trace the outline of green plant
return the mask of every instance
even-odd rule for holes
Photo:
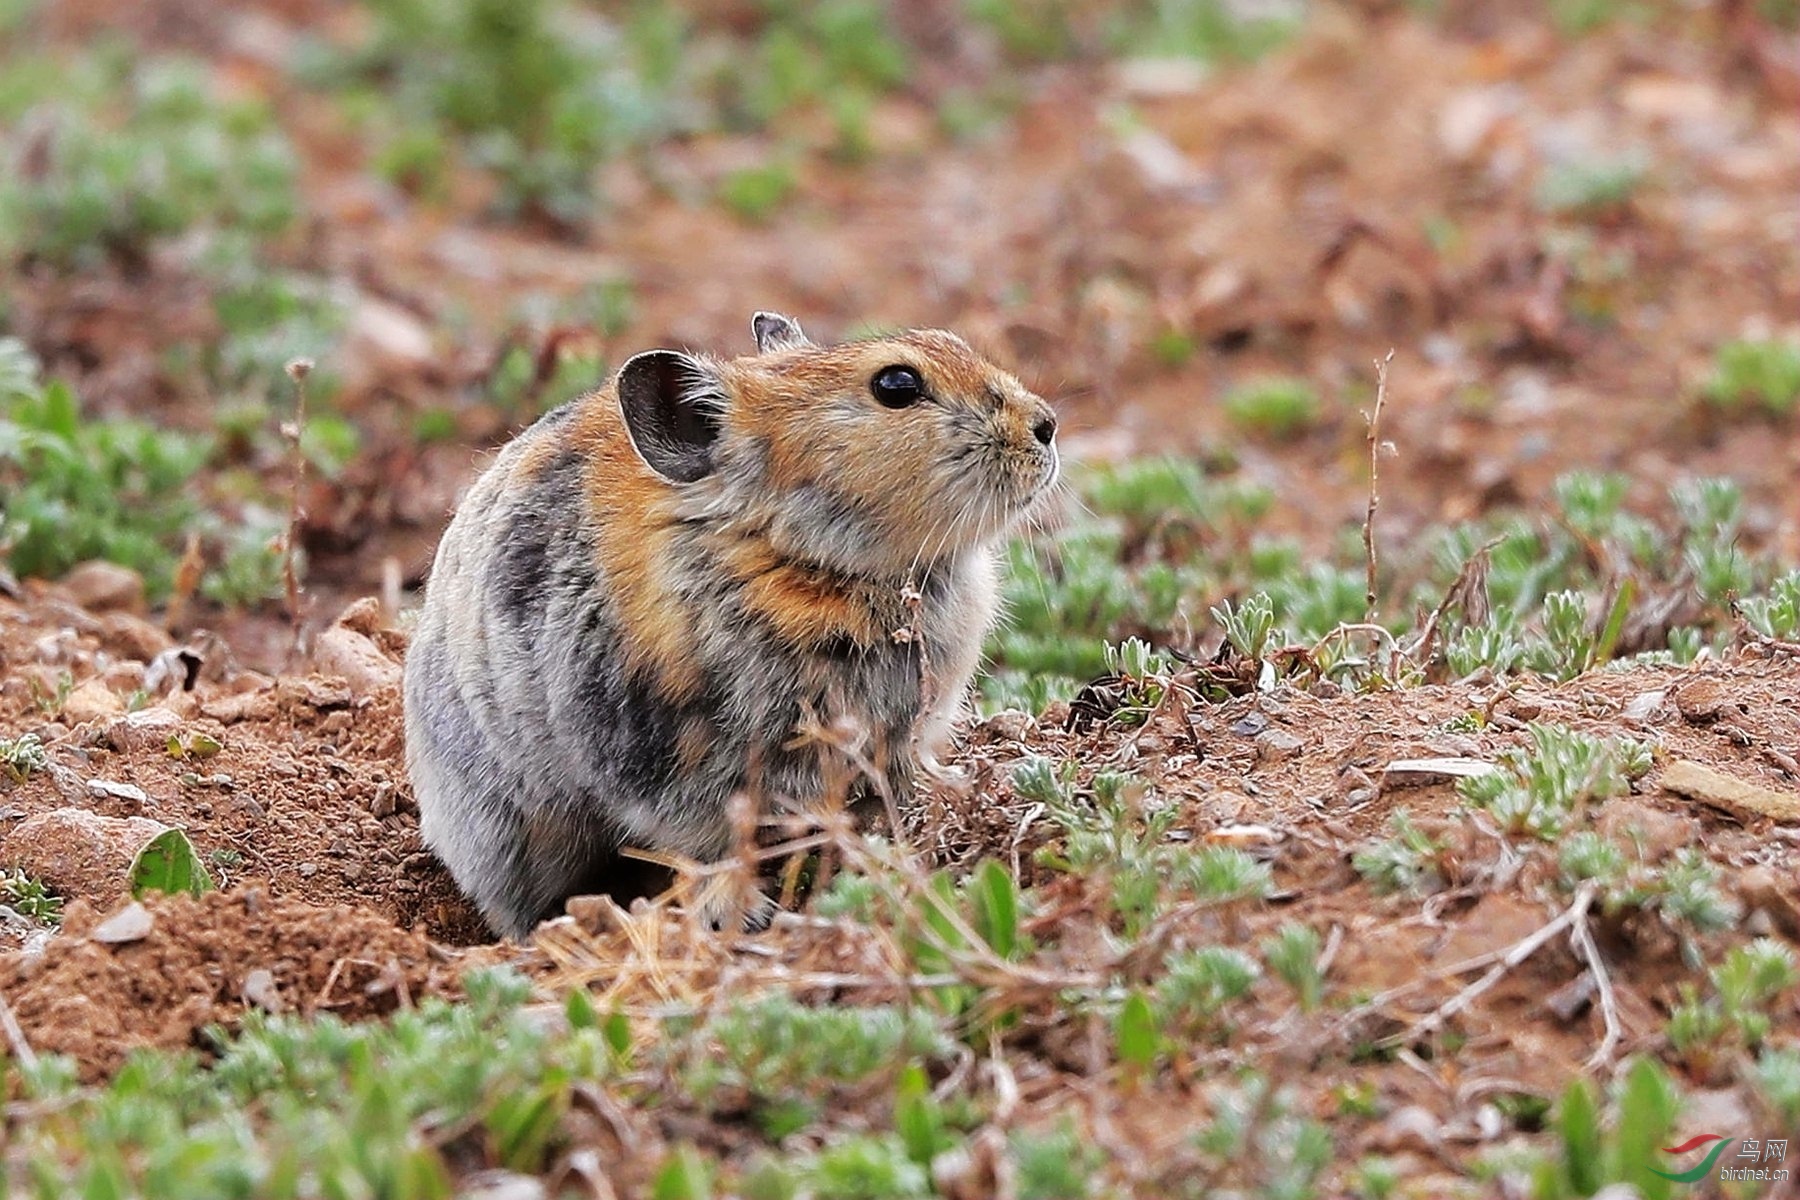
[[[843,106],[866,109],[871,99],[900,85],[909,75],[911,56],[907,46],[893,33],[887,8],[870,0],[829,0],[813,5],[790,0],[770,0],[767,19],[730,81],[732,94],[726,103],[757,125],[767,125],[795,110],[811,106],[837,107],[841,135]]]
[[[1652,1059],[1640,1058],[1631,1063],[1616,1092],[1616,1120],[1609,1129],[1603,1122],[1599,1097],[1587,1080],[1576,1080],[1563,1094],[1554,1119],[1555,1153],[1539,1162],[1532,1178],[1532,1193],[1536,1200],[1570,1200],[1574,1197],[1591,1196],[1610,1184],[1628,1184],[1647,1200],[1667,1200],[1672,1194],[1670,1181],[1654,1171],[1660,1163],[1659,1148],[1668,1144],[1682,1102],[1675,1084]]]
[[[175,563],[173,549],[196,522],[199,510],[185,493],[185,485],[209,454],[207,441],[122,419],[84,419],[73,393],[61,382],[40,383],[35,362],[19,342],[0,338],[0,548],[18,574],[56,577],[83,560],[102,558],[131,567],[141,573],[153,598],[167,592]]]
[[[1314,1200],[1317,1182],[1332,1159],[1332,1137],[1323,1125],[1304,1116],[1296,1097],[1286,1089],[1277,1089],[1258,1072],[1244,1072],[1232,1083],[1214,1088],[1212,1120],[1192,1139],[1196,1149],[1213,1167],[1208,1192],[1187,1192],[1193,1198],[1219,1194],[1227,1183],[1235,1185],[1239,1193],[1265,1200]]]
[[[1317,420],[1320,405],[1316,390],[1304,379],[1272,377],[1246,382],[1233,389],[1225,396],[1224,407],[1228,419],[1239,428],[1254,435],[1279,440],[1291,439],[1305,431]]]
[[[1790,415],[1800,403],[1800,344],[1789,340],[1764,338],[1729,341],[1719,346],[1715,352],[1712,370],[1703,386],[1702,394],[1711,405],[1723,412],[1732,413],[1758,408],[1777,416]]]
[[[948,1055],[951,1043],[934,1014],[922,1009],[907,1011],[886,1007],[840,1009],[807,1007],[783,993],[737,1003],[710,1020],[700,1034],[697,1045],[713,1048],[689,1062],[684,1077],[686,1089],[704,1103],[731,1091],[746,1094],[758,1103],[760,1120],[774,1137],[813,1121],[834,1087],[859,1083],[878,1073],[898,1073],[906,1063]]]
[[[1747,598],[1740,603],[1739,610],[1752,628],[1765,636],[1781,639],[1792,639],[1800,635],[1800,570],[1792,570],[1773,582],[1765,596]]]
[[[10,739],[0,738],[0,773],[15,783],[22,783],[33,772],[47,769],[49,765],[49,756],[37,734],[26,733]]]
[[[1140,13],[1128,8],[1119,23],[1117,39],[1121,48],[1131,54],[1156,57],[1189,57],[1205,62],[1243,62],[1257,59],[1290,39],[1300,27],[1304,6],[1296,4],[1275,4],[1250,8],[1218,0],[1151,0]]]
[[[264,108],[252,102],[225,100],[212,94],[203,66],[167,57],[128,64],[116,95],[99,97],[84,106],[80,93],[46,104],[37,127],[50,130],[42,170],[9,172],[0,183],[0,252],[67,271],[111,260],[140,267],[155,242],[203,225],[268,237],[286,229],[298,212],[296,156]]]
[[[1708,975],[1714,995],[1703,1000],[1691,985],[1683,985],[1682,1000],[1671,1013],[1668,1029],[1669,1040],[1676,1051],[1691,1060],[1708,1058],[1735,1044],[1755,1049],[1763,1044],[1771,1029],[1770,1005],[1778,996],[1800,984],[1800,965],[1792,948],[1771,938],[1759,938],[1749,943],[1732,947]]]
[[[1289,923],[1282,926],[1275,935],[1262,943],[1262,953],[1271,970],[1293,989],[1303,1011],[1310,1012],[1319,1006],[1323,998],[1324,976],[1320,964],[1323,942],[1316,930],[1298,923]]]
[[[1786,1129],[1800,1126],[1800,1048],[1764,1045],[1753,1068],[1753,1080],[1765,1103]]]
[[[63,901],[48,890],[41,881],[26,874],[24,870],[16,868],[0,869],[0,903],[22,916],[52,927],[60,922]]]
[[[141,1052],[97,1088],[79,1088],[69,1060],[46,1055],[14,1084],[42,1106],[41,1117],[8,1132],[8,1180],[36,1196],[97,1195],[181,1196],[207,1200],[249,1195],[279,1200],[326,1195],[446,1200],[452,1193],[452,1154],[522,1173],[549,1167],[576,1081],[605,1076],[609,1056],[598,1029],[551,1030],[522,1010],[531,985],[513,972],[478,971],[465,976],[466,1003],[430,998],[381,1022],[349,1025],[328,1013],[307,1019],[248,1014],[238,1035],[220,1039],[209,1071],[192,1052]],[[451,1151],[438,1138],[448,1130],[468,1136]]]
[[[1406,809],[1396,808],[1388,821],[1392,837],[1367,844],[1352,855],[1352,866],[1377,892],[1434,891],[1443,884],[1437,865],[1443,847],[1415,825]]]
[[[284,589],[284,563],[282,550],[287,527],[284,519],[269,511],[254,511],[238,526],[228,533],[219,566],[202,580],[201,591],[208,599],[229,607],[250,608],[261,602],[281,595]],[[304,572],[305,554],[296,547],[296,570]]]
[[[1631,199],[1647,176],[1649,164],[1639,155],[1627,155],[1614,158],[1560,163],[1549,168],[1539,182],[1536,197],[1539,207],[1552,214],[1591,217],[1605,215],[1622,209]]]
[[[1679,849],[1668,863],[1632,863],[1622,876],[1602,891],[1602,908],[1611,913],[1633,908],[1658,917],[1664,924],[1682,936],[1684,953],[1692,965],[1699,966],[1699,951],[1692,935],[1716,932],[1733,927],[1742,916],[1742,907],[1719,887],[1718,870],[1699,847],[1689,846]]]
[[[216,889],[216,885],[189,839],[180,829],[168,829],[155,836],[139,850],[127,874],[132,895],[140,897],[148,892],[202,894]]]
[[[1234,948],[1211,946],[1170,956],[1165,965],[1165,972],[1155,989],[1155,1007],[1161,1027],[1187,1033],[1209,1026],[1225,1008],[1245,995],[1261,976],[1261,968],[1251,956]]]
[[[1092,1194],[1101,1159],[1100,1154],[1071,1127],[1045,1132],[1015,1131],[1008,1140],[1008,1151],[1017,1171],[1019,1200],[1080,1200]]]
[[[1157,801],[1142,780],[1126,773],[1103,771],[1095,774],[1087,791],[1078,793],[1047,759],[1032,758],[1017,766],[1012,777],[1015,790],[1022,796],[1042,802],[1064,835],[1060,845],[1040,850],[1037,861],[1056,870],[1106,878],[1112,911],[1120,918],[1128,935],[1139,933],[1166,902],[1185,897],[1210,907],[1263,899],[1272,887],[1268,867],[1237,848],[1212,846],[1197,849],[1167,840],[1177,809],[1171,804]]]
[[[1547,840],[1558,840],[1590,805],[1628,793],[1631,781],[1647,773],[1652,763],[1648,746],[1625,739],[1598,739],[1560,726],[1532,725],[1532,749],[1503,754],[1499,770],[1460,780],[1457,792],[1471,804],[1492,814],[1506,834],[1531,836]]]
[[[792,168],[784,163],[775,162],[759,166],[743,168],[727,175],[720,185],[719,195],[723,203],[737,215],[747,221],[758,223],[767,221],[795,192],[798,181]]]

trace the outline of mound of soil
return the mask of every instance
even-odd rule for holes
[[[384,1015],[427,994],[456,995],[463,961],[417,932],[402,931],[389,918],[365,908],[329,907],[248,887],[200,896],[161,896],[125,906],[106,919],[83,901],[71,906],[61,932],[33,951],[0,957],[0,988],[34,1051],[70,1054],[90,1078],[106,1076],[139,1047],[180,1048],[202,1044],[202,1032],[212,1025],[233,1026],[247,1009],[312,1014],[331,1012],[350,1020]]]

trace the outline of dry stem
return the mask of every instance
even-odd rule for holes
[[[1386,397],[1388,371],[1394,352],[1391,348],[1384,358],[1376,360],[1376,396],[1372,412],[1365,414],[1369,455],[1370,475],[1367,508],[1362,532],[1366,558],[1366,622],[1374,623],[1377,616],[1377,554],[1374,537],[1373,524],[1378,504],[1378,463],[1381,449],[1380,420]]]
[[[1597,893],[1597,886],[1590,882],[1582,885],[1571,905],[1554,919],[1507,950],[1487,973],[1464,988],[1406,1031],[1387,1039],[1388,1044],[1411,1041],[1439,1032],[1448,1020],[1466,1008],[1559,934],[1582,923]]]
[[[289,441],[292,455],[291,486],[288,522],[283,549],[283,573],[287,604],[293,628],[293,652],[297,656],[301,648],[304,624],[301,603],[302,599],[296,564],[296,553],[302,518],[301,499],[306,470],[306,462],[302,441],[306,418],[306,394],[305,381],[313,368],[311,360],[297,358],[286,364],[286,372],[294,383],[296,402],[294,421],[282,428]]]

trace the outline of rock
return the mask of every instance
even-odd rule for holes
[[[145,690],[152,695],[165,697],[174,692],[191,692],[205,663],[204,657],[190,647],[171,647],[158,653],[146,668],[144,682]]]
[[[0,842],[0,860],[17,866],[55,892],[69,898],[80,897],[108,907],[126,894],[128,869],[143,845],[168,827],[143,817],[113,818],[79,808],[64,807],[25,820]]]
[[[375,596],[365,596],[351,603],[336,618],[332,625],[345,628],[373,639],[387,624],[386,615],[381,603]]]
[[[1496,773],[1498,768],[1483,760],[1469,757],[1446,756],[1396,760],[1388,763],[1384,769],[1380,787],[1384,791],[1438,784],[1464,778],[1472,778]]]
[[[272,1014],[278,1014],[284,1011],[285,1007],[271,971],[265,968],[255,968],[247,974],[240,989],[240,995],[245,1003],[255,1005]]]
[[[399,684],[402,674],[401,667],[383,653],[369,637],[338,624],[322,632],[316,642],[313,655],[316,668],[324,674],[343,677],[356,696],[365,696],[383,688]]]
[[[121,800],[135,807],[140,807],[149,801],[148,793],[136,785],[101,779],[91,779],[87,784],[89,792],[96,798]]]
[[[91,940],[107,944],[123,944],[142,940],[149,935],[154,926],[154,918],[141,903],[134,901],[105,919],[88,935]]]
[[[1230,726],[1232,733],[1242,736],[1253,737],[1259,734],[1269,726],[1268,718],[1260,712],[1250,711]]]
[[[116,695],[129,696],[144,690],[145,666],[138,661],[113,661],[103,669],[97,678],[109,691]]]
[[[106,728],[105,741],[115,752],[126,753],[136,750],[159,749],[167,748],[168,741],[180,731],[184,723],[177,714],[164,707],[153,707],[130,713],[112,721]]]
[[[153,662],[158,656],[173,646],[173,639],[162,629],[148,620],[129,612],[110,612],[101,619],[101,645],[110,652],[127,659],[146,664]]]
[[[1305,747],[1304,739],[1284,729],[1276,727],[1266,729],[1255,737],[1255,751],[1257,759],[1263,762],[1281,762],[1297,757]]]
[[[1602,807],[1597,824],[1598,831],[1609,840],[1637,846],[1646,861],[1659,862],[1683,848],[1697,843],[1704,832],[1701,823],[1691,817],[1662,809],[1632,798],[1619,798]]]
[[[60,582],[76,602],[90,611],[135,610],[143,608],[145,594],[143,578],[136,572],[120,565],[94,559],[76,566]]]
[[[1661,777],[1661,785],[1666,790],[1729,812],[1743,821],[1764,816],[1783,823],[1800,823],[1800,793],[1768,788],[1710,768],[1684,758],[1670,764]]]
[[[125,704],[98,679],[89,679],[74,689],[65,700],[60,713],[63,720],[72,726],[118,716],[125,712]]]
[[[1678,710],[1686,721],[1693,724],[1706,724],[1718,720],[1732,705],[1731,696],[1722,681],[1704,677],[1690,681],[1676,690],[1674,698]]]
[[[436,358],[430,333],[424,324],[403,308],[368,297],[361,297],[349,316],[347,335],[340,351],[340,368],[347,383],[364,385],[388,375],[408,375],[430,366]]]
[[[1023,742],[1029,734],[1034,724],[1033,720],[1028,714],[1015,710],[1007,710],[996,714],[981,723],[972,731],[986,741],[997,743],[1014,743]]]
[[[1443,1139],[1441,1122],[1430,1110],[1418,1105],[1410,1105],[1394,1110],[1371,1135],[1371,1147],[1385,1153],[1404,1151],[1431,1153],[1441,1146]]]
[[[1663,704],[1667,697],[1667,688],[1636,694],[1624,707],[1621,715],[1626,721],[1639,723],[1647,722]]]
[[[463,1200],[546,1200],[548,1193],[542,1182],[533,1177],[497,1169],[475,1172],[464,1179],[457,1193]]]

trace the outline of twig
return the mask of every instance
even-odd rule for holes
[[[2,994],[0,997],[0,1033],[3,1033],[12,1056],[18,1061],[19,1065],[28,1071],[34,1071],[38,1061],[35,1053],[29,1044],[12,1010]]]
[[[302,441],[306,418],[306,380],[313,368],[312,360],[297,358],[286,363],[286,372],[293,382],[296,396],[294,421],[283,426],[283,433],[289,439],[292,455],[290,504],[283,550],[283,572],[287,603],[293,628],[293,652],[297,656],[301,647],[303,624],[300,587],[296,565],[296,553],[302,518],[301,499],[306,470],[306,461]]]
[[[1364,414],[1369,452],[1370,474],[1367,508],[1362,532],[1367,564],[1366,591],[1366,621],[1373,623],[1377,616],[1377,554],[1374,537],[1373,524],[1378,504],[1378,463],[1380,452],[1380,420],[1386,397],[1388,367],[1394,355],[1391,348],[1384,358],[1376,360],[1376,395],[1372,412]]]
[[[1432,653],[1432,645],[1440,623],[1454,604],[1461,604],[1467,620],[1473,623],[1486,618],[1469,617],[1469,589],[1475,586],[1477,573],[1485,574],[1486,563],[1489,555],[1505,538],[1497,534],[1474,551],[1463,563],[1457,575],[1436,607],[1429,615],[1413,644],[1405,652],[1407,657],[1417,663],[1428,664]]]
[[[1610,976],[1593,935],[1584,909],[1574,921],[1571,938],[1586,961],[1597,987],[1606,1032],[1600,1045],[1584,1064],[1587,1070],[1597,1070],[1611,1065],[1615,1053],[1623,1035],[1618,1010],[1616,994]]]
[[[1512,946],[1488,972],[1464,988],[1406,1031],[1384,1040],[1389,1045],[1407,1042],[1436,1033],[1448,1021],[1501,981],[1505,976],[1561,933],[1583,920],[1596,895],[1597,886],[1591,881],[1582,885],[1571,905],[1553,920]]]

